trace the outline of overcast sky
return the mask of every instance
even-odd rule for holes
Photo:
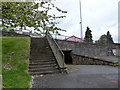
[[[82,7],[81,5],[82,12],[83,28],[83,37],[84,37],[87,25],[92,30],[93,40],[98,40],[101,35],[106,34],[108,30],[109,30],[112,36],[114,41],[117,42],[118,42],[118,3],[120,0],[81,0]],[[69,12],[66,14],[66,18],[60,20],[60,27],[65,29],[68,31],[61,34],[68,36],[74,35],[80,37],[80,11],[79,0],[57,0],[53,2],[56,3],[54,4],[63,10],[65,10]]]

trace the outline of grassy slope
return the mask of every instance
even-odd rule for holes
[[[0,36],[0,76],[2,73],[2,38]]]
[[[29,55],[29,45],[30,41],[28,37],[3,37],[2,40],[2,63],[3,71],[2,69],[3,79],[3,87],[6,88],[28,88],[30,87],[29,83],[30,84],[31,77],[30,76],[28,73],[27,66],[28,68],[28,60],[26,60]]]

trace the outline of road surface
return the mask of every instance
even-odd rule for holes
[[[107,66],[85,65],[70,65],[68,66],[70,70],[68,74],[63,74],[47,75],[43,75],[34,77],[33,81],[32,88],[118,88],[118,67]]]

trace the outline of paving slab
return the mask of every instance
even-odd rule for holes
[[[72,71],[67,74],[63,74],[47,75],[43,75],[34,77],[32,85],[32,88],[118,88],[118,67],[104,66],[88,65],[68,65],[68,67],[73,68],[75,68],[70,70]]]

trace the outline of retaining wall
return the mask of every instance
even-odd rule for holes
[[[76,65],[104,65],[117,66],[118,64],[118,62],[110,61],[104,60],[100,58],[96,57],[91,57],[87,56],[77,55],[73,54],[72,56],[73,60],[73,64]]]
[[[15,37],[13,36],[18,37],[27,37],[25,36],[29,37],[29,35],[19,34],[14,32],[10,32],[0,31],[0,32],[2,35],[1,36],[7,37],[8,36],[13,37],[11,36]]]
[[[58,44],[62,50],[72,50],[73,55],[74,54],[81,55],[96,56],[108,56],[109,54],[109,56],[113,55],[112,48],[112,47],[110,44],[109,46],[105,45],[100,45],[85,43],[74,42],[62,40],[56,40]]]

